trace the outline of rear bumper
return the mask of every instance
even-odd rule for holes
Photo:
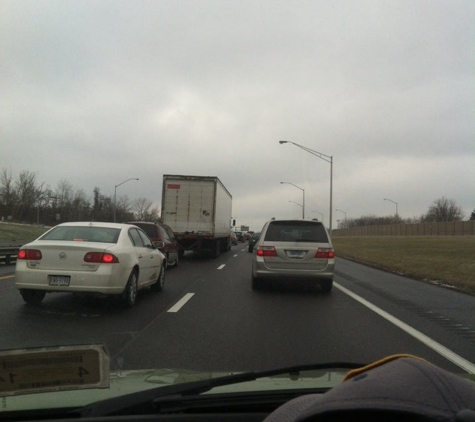
[[[262,260],[256,260],[253,261],[252,272],[252,276],[255,278],[270,279],[285,279],[291,281],[292,279],[297,280],[312,280],[316,281],[321,280],[333,280],[334,274],[334,263],[330,263],[322,270],[287,269],[269,269]]]
[[[27,289],[42,290],[50,292],[76,292],[106,294],[119,294],[123,292],[130,273],[112,265],[106,266],[93,272],[83,271],[61,271],[34,269],[30,269],[18,262],[15,274],[15,285],[17,289]],[[53,275],[70,276],[70,281],[69,286],[49,286],[49,275]]]

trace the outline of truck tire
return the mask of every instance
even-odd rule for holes
[[[216,258],[220,256],[221,250],[221,243],[220,239],[215,239],[212,243],[212,254],[213,258]]]

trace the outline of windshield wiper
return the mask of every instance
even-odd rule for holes
[[[297,376],[303,371],[321,370],[330,369],[353,369],[362,367],[365,364],[342,362],[294,366],[277,369],[254,372],[249,372],[239,373],[221,377],[159,387],[120,396],[100,401],[87,405],[80,409],[75,410],[73,413],[78,413],[83,417],[106,416],[125,412],[129,409],[140,407],[142,411],[146,411],[148,407],[153,408],[155,400],[163,397],[175,395],[179,397],[202,394],[216,387],[229,385],[256,380],[256,379],[286,374]]]

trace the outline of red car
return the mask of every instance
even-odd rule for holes
[[[177,266],[179,261],[179,245],[172,230],[168,225],[158,222],[154,223],[145,221],[128,221],[127,224],[132,224],[142,229],[149,236],[153,243],[160,241],[164,243],[164,246],[158,248],[166,257],[167,266],[172,265]]]

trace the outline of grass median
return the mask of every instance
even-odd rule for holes
[[[14,244],[33,241],[48,230],[49,228],[38,226],[22,224],[0,223],[0,244],[6,244],[10,243]]]
[[[341,237],[335,236],[333,240],[336,256],[354,261],[386,271],[458,290],[475,296],[475,236],[451,236],[417,237],[413,236],[401,237],[388,236],[382,237]]]

